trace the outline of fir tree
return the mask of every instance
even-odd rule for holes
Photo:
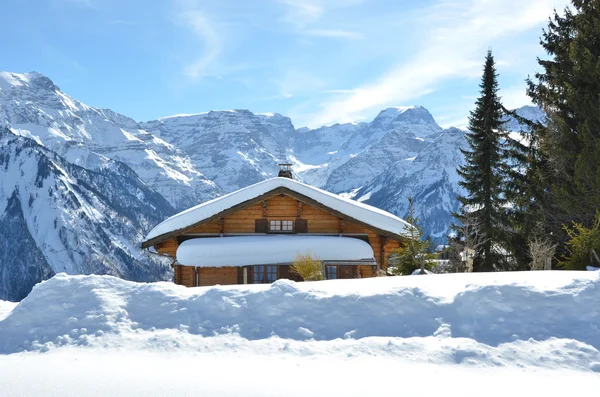
[[[504,145],[507,135],[503,130],[503,108],[498,95],[499,90],[494,59],[490,50],[486,57],[481,86],[481,95],[477,100],[469,119],[469,131],[466,135],[469,150],[461,150],[465,157],[465,164],[458,169],[458,174],[463,178],[459,185],[467,191],[467,196],[457,197],[462,205],[462,211],[455,215],[462,225],[467,221],[478,226],[469,232],[477,235],[477,244],[473,266],[473,271],[490,271],[503,268],[502,262],[503,256],[499,254],[498,248],[507,234],[504,190],[504,177],[508,171],[503,158],[507,155]]]
[[[507,217],[511,232],[507,233],[505,241],[506,247],[515,261],[517,270],[530,270],[531,257],[530,240],[547,240],[548,232],[544,229],[546,213],[542,210],[548,199],[548,192],[544,189],[542,168],[543,160],[539,151],[539,141],[534,133],[537,128],[544,127],[539,123],[530,121],[520,116],[515,112],[503,109],[505,114],[514,118],[524,127],[519,132],[520,139],[513,139],[509,136],[506,140],[507,152],[507,158],[510,162],[510,167],[506,168],[504,195],[508,203],[507,210]]]
[[[574,11],[567,8],[562,16],[555,12],[542,36],[541,44],[548,54],[550,59],[537,59],[543,70],[536,75],[536,81],[528,80],[530,98],[549,116],[545,126],[538,126],[535,131],[535,138],[539,142],[540,162],[538,169],[540,180],[539,190],[545,192],[544,200],[539,203],[543,212],[544,230],[558,242],[560,252],[569,255],[564,244],[570,237],[563,226],[575,223],[590,228],[594,223],[596,212],[600,207],[600,3],[596,1],[572,0]]]
[[[415,270],[420,268],[423,260],[426,269],[431,270],[432,266],[431,260],[435,258],[435,255],[427,252],[430,242],[422,239],[424,234],[423,230],[418,223],[418,219],[415,215],[412,197],[408,197],[409,207],[408,213],[405,219],[408,224],[405,228],[405,233],[409,239],[407,243],[395,251],[393,256],[389,260],[392,273],[399,275],[410,275]]]

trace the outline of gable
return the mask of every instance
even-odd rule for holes
[[[255,217],[260,210],[261,218],[264,218],[262,203],[277,196],[287,196],[297,202],[292,207],[299,202],[324,211],[339,218],[350,220],[367,227],[384,236],[397,239],[406,233],[406,228],[411,226],[399,218],[386,212],[370,206],[343,198],[325,191],[285,178],[273,178],[192,208],[174,216],[161,223],[150,232],[142,246],[144,248],[152,246],[204,224],[209,224],[215,221],[232,215],[244,209],[257,212],[249,217]],[[251,232],[249,227],[248,233],[255,231],[253,227]],[[279,206],[285,205],[279,202]]]

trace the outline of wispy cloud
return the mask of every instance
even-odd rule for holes
[[[365,38],[364,34],[356,32],[348,31],[344,30],[326,29],[315,29],[313,30],[306,31],[306,35],[319,37],[340,38],[358,40]]]
[[[186,27],[191,30],[202,44],[203,50],[199,56],[185,66],[184,70],[184,74],[194,79],[202,77],[210,74],[212,65],[215,63],[222,50],[222,41],[213,24],[205,13],[192,7],[186,2],[186,7],[182,8],[178,15],[178,20]]]
[[[553,8],[568,4],[568,0],[530,0],[524,3],[520,0],[470,0],[459,5],[455,3],[443,2],[422,13],[424,26],[429,26],[432,21],[436,21],[436,28],[423,38],[418,50],[410,59],[392,68],[371,82],[358,87],[350,87],[348,93],[335,94],[321,104],[319,111],[305,117],[305,123],[312,127],[339,122],[361,119],[369,112],[394,104],[408,103],[432,91],[444,81],[456,78],[471,78],[480,74],[484,51],[497,40],[528,30],[546,21]]]
[[[363,33],[331,27],[337,25],[330,20],[328,13],[359,4],[363,0],[276,0],[276,2],[284,6],[285,10],[284,14],[278,20],[290,24],[295,28],[297,33],[308,36],[356,40],[365,38]]]
[[[299,28],[303,28],[309,24],[321,18],[324,12],[324,8],[321,6],[312,2],[304,0],[278,0],[278,2],[286,7],[286,12],[280,19],[280,21],[292,24]]]

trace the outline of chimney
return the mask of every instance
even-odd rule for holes
[[[278,164],[280,168],[278,175],[278,177],[282,177],[286,178],[293,179],[292,171],[291,168],[292,164],[288,163],[282,163]]]

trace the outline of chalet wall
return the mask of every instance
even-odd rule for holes
[[[238,284],[238,279],[239,267],[223,267],[221,268],[197,268],[198,274],[198,286],[227,285],[233,285]],[[189,287],[193,287],[196,286],[196,268],[194,267],[177,265],[174,270],[175,276],[175,283]]]
[[[389,257],[394,249],[400,246],[400,242],[380,236],[377,232],[354,222],[343,220],[319,208],[318,209],[303,202],[299,210],[298,200],[293,197],[276,195],[266,200],[266,205],[264,209],[262,203],[258,203],[209,223],[198,226],[186,232],[182,237],[190,234],[203,233],[219,234],[224,233],[255,233],[255,220],[265,218],[271,220],[296,220],[300,213],[300,218],[308,221],[308,233],[361,234],[367,235],[375,256],[376,261],[385,269]],[[174,258],[177,250],[178,244],[176,239],[172,239],[156,246],[158,253],[166,254]],[[360,266],[361,277],[373,277],[374,273],[371,266]],[[228,283],[232,276],[224,274],[210,278],[219,277],[224,281],[217,283],[222,284]],[[238,276],[236,272],[236,281]]]
[[[199,286],[207,286],[219,284],[220,285],[233,285],[238,284],[238,275],[239,267],[223,267],[221,268],[198,268],[199,276]]]

